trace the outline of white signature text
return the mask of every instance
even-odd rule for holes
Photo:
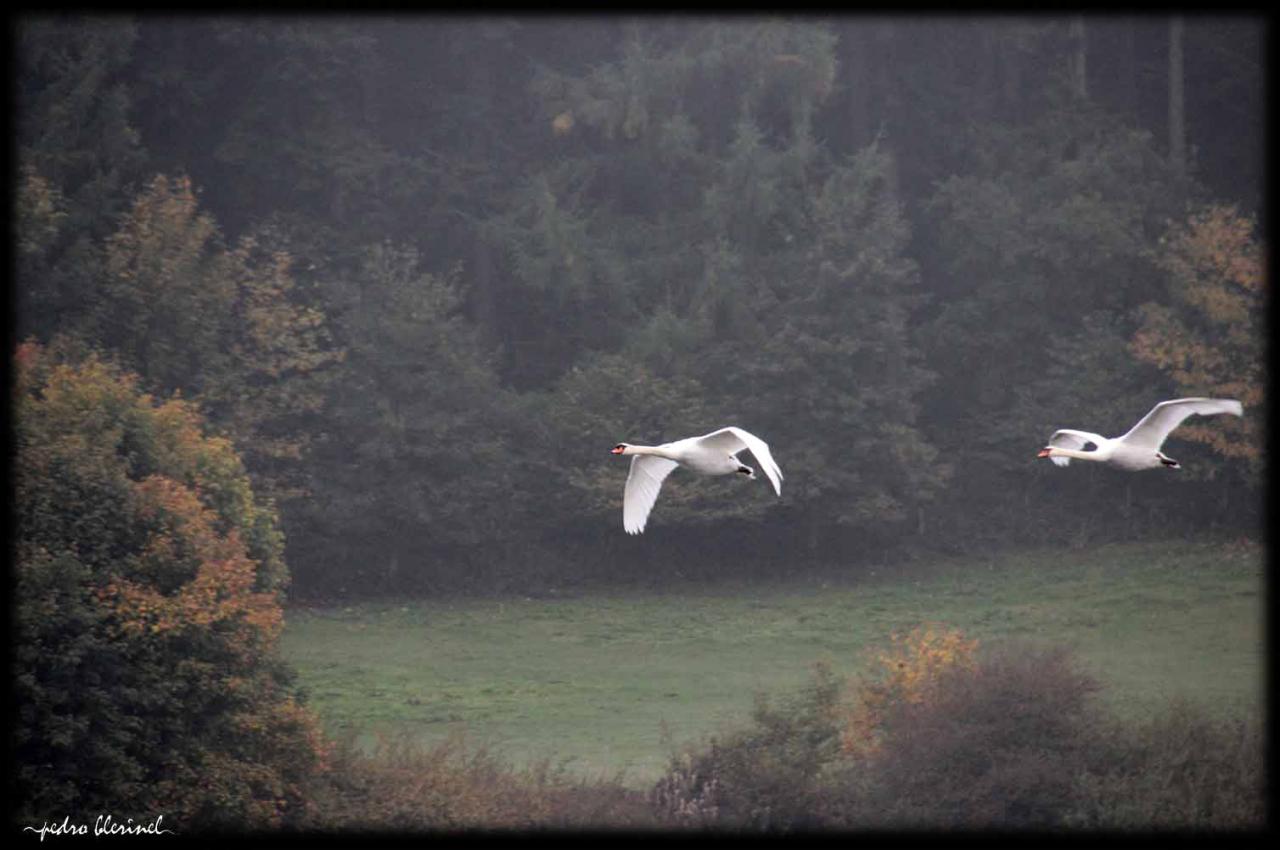
[[[163,815],[158,816],[153,822],[134,823],[134,818],[128,818],[126,823],[119,823],[110,815],[99,815],[95,821],[90,832],[90,826],[85,823],[72,823],[68,815],[62,822],[50,823],[46,821],[41,827],[24,826],[24,830],[39,834],[41,843],[47,836],[56,836],[67,835],[71,836],[142,835],[174,834],[172,830],[162,828]]]

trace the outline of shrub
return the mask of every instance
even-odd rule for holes
[[[673,757],[666,775],[656,784],[651,794],[652,802],[664,818],[678,825],[747,828],[775,831],[816,828],[822,824],[824,773],[840,751],[839,700],[841,685],[826,665],[817,665],[812,682],[798,694],[773,706],[764,696],[758,697],[750,726],[711,740],[702,752],[687,750]]]
[[[1258,829],[1265,821],[1264,739],[1257,719],[1226,719],[1210,717],[1204,709],[1180,700],[1140,724],[1113,724],[1104,746],[1099,749],[1083,780],[1079,808],[1069,819],[1078,825],[1113,829]]]
[[[750,726],[713,737],[705,748],[680,752],[650,795],[658,812],[669,824],[762,829],[1047,829],[1256,828],[1264,824],[1261,732],[1256,721],[1218,720],[1185,703],[1175,703],[1165,712],[1139,724],[1108,717],[1095,699],[1100,687],[1065,648],[1006,643],[981,648],[958,631],[925,626],[893,640],[874,668],[844,689],[824,667],[806,689],[773,707],[761,696]]]
[[[878,656],[875,673],[863,676],[848,707],[840,744],[846,756],[869,757],[880,748],[885,714],[904,704],[918,704],[930,698],[941,676],[957,668],[972,671],[978,641],[966,639],[960,631],[931,625],[914,628],[909,634],[892,636],[890,649]]]
[[[199,411],[177,398],[158,404],[137,389],[137,379],[92,355],[65,363],[31,342],[16,350],[14,387],[16,555],[14,683],[14,813],[29,823],[88,812],[110,812],[120,821],[161,816],[180,830],[271,826],[294,821],[305,808],[306,784],[324,756],[316,724],[298,703],[290,678],[273,651],[283,621],[278,596],[287,578],[274,511],[256,502],[239,459],[228,441],[204,436]]]
[[[1097,728],[1097,714],[1091,698],[1098,685],[1077,667],[1069,654],[1061,648],[1044,649],[1014,645],[984,651],[974,664],[956,664],[940,672],[919,699],[890,702],[879,718],[877,750],[853,765],[841,784],[858,793],[845,795],[851,804],[836,820],[842,823],[852,814],[860,825],[928,827],[1044,827],[1058,824],[1077,799],[1076,779],[1084,770]]]
[[[514,769],[485,747],[469,748],[461,735],[427,746],[403,731],[378,738],[371,752],[363,752],[349,735],[336,744],[332,754],[332,767],[316,791],[314,814],[306,826],[319,831],[406,832],[473,830],[519,830],[535,828],[650,827],[658,824],[642,794],[613,781],[572,778],[544,762],[522,769]]]

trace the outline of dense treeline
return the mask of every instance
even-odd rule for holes
[[[976,646],[959,633],[914,633],[877,674],[846,685],[824,675],[778,710],[762,701],[751,723],[678,755],[650,794],[536,768],[514,772],[482,753],[388,741],[372,754],[326,740],[276,651],[286,591],[300,597],[511,590],[663,574],[791,569],[817,559],[851,565],[924,547],[981,548],[1155,535],[1253,534],[1259,521],[1265,282],[1260,231],[1262,22],[1246,17],[808,18],[31,16],[16,25],[13,390],[15,517],[13,804],[20,823],[107,809],[120,818],[165,815],[184,831],[244,827],[697,826],[793,829],[828,825],[1237,826],[1259,821],[1257,728],[1176,712],[1139,730],[1104,715],[1091,698],[1096,686],[1063,652]],[[787,475],[783,499],[741,482],[671,478],[645,537],[622,535],[618,502],[626,470],[606,453],[619,440],[654,442],[734,423],[767,437]],[[1059,425],[1119,434],[1158,399],[1195,394],[1236,396],[1248,414],[1180,430],[1178,476],[1036,465],[1035,449]]]
[[[1261,21],[1245,17],[1189,18],[1181,29],[1164,18],[695,18],[221,17],[27,16],[16,27],[16,332],[77,363],[92,352],[138,374],[148,392],[194,401],[243,456],[258,493],[279,506],[297,595],[487,589],[653,572],[682,562],[722,570],[779,560],[851,559],[923,546],[973,547],[1153,534],[1252,533],[1258,522],[1263,275],[1256,217],[1261,170]],[[617,441],[655,442],[734,423],[765,436],[788,477],[781,502],[763,488],[672,476],[644,538],[622,536],[618,506],[625,470],[605,453]],[[1180,477],[1037,467],[1033,454],[1056,426],[1120,433],[1156,401],[1179,394],[1232,395],[1246,402],[1246,418],[1179,433]]]

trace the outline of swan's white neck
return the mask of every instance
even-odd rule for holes
[[[1092,451],[1084,451],[1066,448],[1054,447],[1050,448],[1048,457],[1065,457],[1075,459],[1094,461],[1099,461],[1104,460],[1109,456],[1110,452],[1105,450],[1100,446],[1098,450]]]
[[[621,454],[628,455],[652,455],[672,459],[670,453],[662,447],[658,447],[641,445],[628,445]]]

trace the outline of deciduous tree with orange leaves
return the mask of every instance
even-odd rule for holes
[[[1186,222],[1173,226],[1163,241],[1159,262],[1169,275],[1170,304],[1147,303],[1141,309],[1142,322],[1131,342],[1131,351],[1139,360],[1156,365],[1173,380],[1180,395],[1226,397],[1240,399],[1246,410],[1244,419],[1217,418],[1209,425],[1188,423],[1179,429],[1178,437],[1207,444],[1225,458],[1246,458],[1254,474],[1260,471],[1264,397],[1264,315],[1267,286],[1262,246],[1255,235],[1256,223],[1231,206],[1211,205],[1192,214]]]
[[[23,343],[14,357],[15,505],[16,516],[13,797],[19,815],[34,823],[109,813],[118,821],[152,822],[159,816],[178,833],[207,827],[254,828],[294,822],[305,814],[308,782],[324,766],[325,748],[317,725],[303,706],[274,649],[283,623],[279,595],[288,579],[274,510],[256,501],[240,459],[227,439],[207,436],[197,408],[178,398],[159,402],[139,390],[138,378],[94,354],[70,359],[34,343]]]
[[[274,242],[270,229],[242,237],[229,247],[212,216],[200,209],[196,191],[189,178],[158,175],[136,194],[117,231],[104,241],[102,281],[80,334],[85,340],[111,349],[154,390],[178,390],[199,401],[211,421],[235,441],[260,493],[285,501],[306,491],[300,461],[314,436],[308,424],[321,408],[329,367],[341,360],[343,353],[332,345],[323,313],[298,299],[290,254]]]

